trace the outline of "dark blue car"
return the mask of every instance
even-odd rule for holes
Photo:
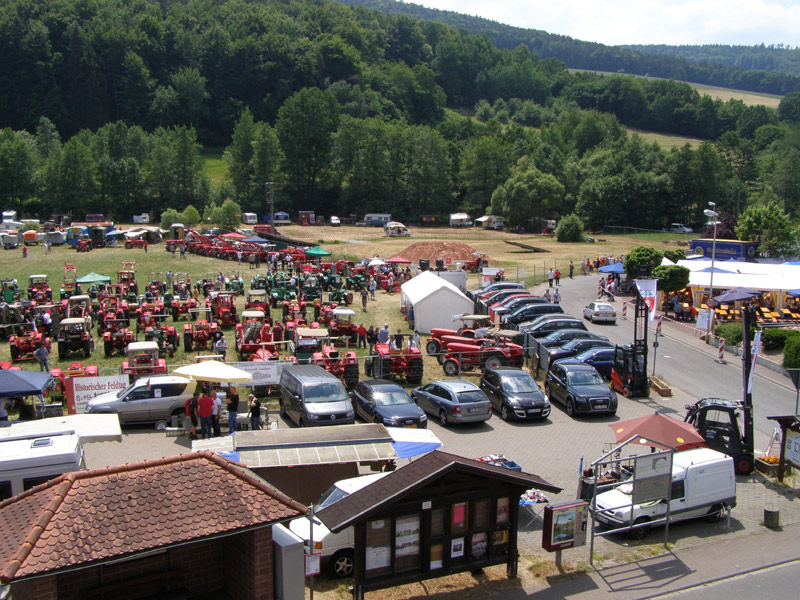
[[[580,363],[592,365],[604,378],[610,379],[611,375],[611,371],[614,363],[614,356],[615,352],[614,348],[592,348],[576,355],[571,358],[561,359],[557,363]]]
[[[399,385],[391,381],[379,379],[360,381],[351,394],[355,414],[367,422],[381,423],[387,426],[398,427],[427,428],[427,416],[414,402],[407,392]]]
[[[552,368],[552,365],[558,360],[572,357],[585,351],[597,347],[608,348],[612,350],[616,347],[613,343],[607,341],[594,339],[574,339],[562,346],[550,349],[548,359],[548,368]]]

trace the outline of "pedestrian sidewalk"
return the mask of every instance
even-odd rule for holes
[[[665,550],[660,555],[601,569],[588,575],[561,582],[545,582],[541,586],[522,588],[520,596],[532,599],[567,598],[579,600],[593,600],[597,599],[642,600],[706,584],[800,559],[800,526],[791,526],[774,531],[765,529],[758,533],[734,538],[717,537],[705,544],[672,552]]]

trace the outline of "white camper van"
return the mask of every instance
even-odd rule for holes
[[[450,227],[460,228],[471,227],[473,224],[468,214],[466,213],[451,213],[450,216],[449,223]]]
[[[732,457],[707,448],[698,448],[673,453],[671,501],[670,506],[670,522],[703,517],[712,522],[721,519],[725,510],[736,505],[736,484]],[[597,512],[596,519],[602,524],[613,529],[661,520],[666,517],[667,503],[659,500],[632,505],[633,484],[625,483],[596,497]],[[643,525],[630,531],[632,535],[640,539],[647,534],[650,527]]]
[[[0,441],[0,500],[4,500],[65,473],[85,469],[84,455],[79,436],[74,433],[55,434],[32,436],[10,437]]]

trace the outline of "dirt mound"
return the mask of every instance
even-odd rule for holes
[[[416,263],[421,259],[429,259],[432,263],[438,258],[446,259],[450,258],[454,261],[464,261],[474,258],[475,249],[469,245],[461,242],[451,241],[432,241],[430,242],[418,242],[411,245],[400,252],[399,255]]]

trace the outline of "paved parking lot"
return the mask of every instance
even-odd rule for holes
[[[443,428],[434,420],[429,421],[429,426],[444,443],[444,450],[467,458],[500,453],[519,463],[524,471],[536,474],[565,490],[550,499],[556,503],[576,498],[581,460],[586,466],[608,449],[614,438],[610,426],[619,421],[659,412],[678,418],[683,418],[685,404],[697,399],[678,387],[670,398],[653,397],[633,399],[619,398],[618,415],[569,418],[560,406],[554,406],[549,419],[538,422],[503,422],[496,414],[485,424]],[[777,486],[756,472],[753,476],[737,478],[738,506],[732,511],[732,531],[727,533],[724,522],[712,525],[699,520],[671,527],[670,538],[675,547],[689,547],[710,541],[719,535],[747,535],[761,530],[764,507],[781,509],[781,521],[783,525],[800,523],[799,497],[795,487]],[[158,457],[188,451],[189,443],[186,437],[171,438],[148,427],[126,428],[124,443],[102,443],[86,446],[87,466],[93,467]],[[596,276],[561,281],[567,311],[579,315],[579,308],[595,298]],[[622,537],[598,539],[596,553],[609,562],[641,551],[641,544]],[[541,549],[541,521],[524,514],[519,546],[532,553]],[[566,551],[565,560],[585,563],[588,559],[588,548]],[[655,530],[645,539],[645,544],[658,544],[664,539],[661,530]],[[590,330],[610,335],[616,326],[589,325]],[[764,438],[762,433],[757,439],[757,449]],[[715,363],[708,352],[709,368]],[[690,335],[683,343],[693,343]],[[279,427],[289,427],[282,421]],[[662,363],[669,362],[661,356]]]

